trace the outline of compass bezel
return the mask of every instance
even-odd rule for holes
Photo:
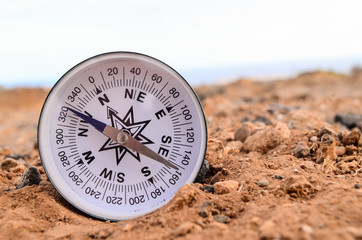
[[[42,108],[38,124],[38,136],[39,154],[45,171],[52,184],[61,195],[70,203],[75,207],[88,215],[99,219],[115,221],[129,219],[140,216],[153,211],[166,204],[171,198],[164,202],[149,209],[125,216],[115,216],[113,212],[108,213],[101,209],[95,211],[93,204],[86,202],[76,194],[72,194],[72,190],[64,180],[62,175],[55,164],[55,160],[52,159],[52,152],[50,147],[49,134],[51,130],[50,124],[52,120],[48,113],[58,100],[57,93],[63,91],[66,86],[71,79],[81,72],[98,64],[107,61],[120,61],[131,58],[147,62],[154,64],[173,75],[182,85],[190,94],[193,98],[193,103],[197,105],[196,108],[202,125],[200,138],[202,144],[196,165],[186,182],[191,183],[195,180],[202,166],[206,152],[207,140],[207,127],[205,118],[199,98],[191,86],[178,72],[168,65],[157,59],[144,54],[134,52],[119,51],[100,54],[89,58],[77,64],[64,74],[55,84],[50,91]]]

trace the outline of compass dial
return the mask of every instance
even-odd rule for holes
[[[49,94],[43,107],[39,122],[38,137],[39,149],[43,165],[49,178],[54,186],[64,198],[81,211],[100,219],[117,220],[129,219],[146,214],[166,204],[181,186],[194,181],[202,164],[206,149],[207,135],[204,115],[197,97],[187,82],[174,70],[158,60],[142,54],[126,52],[114,52],[100,55],[88,59],[72,68],[58,81]],[[146,156],[142,152],[113,140],[75,113],[76,111],[125,133],[142,146],[148,148],[170,164],[166,164]]]

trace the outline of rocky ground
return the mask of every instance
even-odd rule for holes
[[[306,73],[289,80],[266,82],[257,82],[244,79],[225,85],[198,87],[197,92],[203,104],[208,126],[208,147],[206,158],[210,165],[208,174],[202,182],[183,186],[171,202],[157,211],[136,219],[119,222],[105,222],[89,218],[70,206],[54,189],[44,173],[38,153],[36,142],[37,121],[41,107],[47,94],[48,89],[0,89],[0,239],[243,239],[362,239],[362,72],[356,71],[349,75],[341,75],[330,72],[320,72]]]

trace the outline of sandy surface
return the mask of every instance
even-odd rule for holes
[[[151,214],[131,220],[119,222],[104,222],[87,217],[68,204],[56,191],[48,180],[41,165],[36,144],[37,123],[40,110],[48,91],[44,89],[24,89],[0,90],[0,239],[243,239],[362,239],[362,139],[360,131],[362,124],[357,118],[362,116],[362,73],[345,76],[332,73],[317,72],[304,74],[286,81],[256,82],[249,80],[240,80],[227,85],[202,87],[197,89],[207,118],[209,140],[206,158],[210,165],[209,172],[204,182],[183,186],[169,204]],[[16,189],[24,172],[33,165],[40,171],[42,180],[39,184]],[[347,113],[354,113],[355,122],[351,129],[336,121]]]

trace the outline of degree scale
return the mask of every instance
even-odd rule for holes
[[[95,56],[80,63],[68,71],[52,88],[44,104],[39,121],[38,134],[39,151],[45,171],[53,185],[66,200],[81,211],[100,219],[116,221],[134,218],[156,210],[168,202],[182,185],[194,181],[202,165],[206,151],[207,133],[204,114],[198,98],[188,83],[173,69],[159,60],[138,53],[126,52],[112,52]]]

